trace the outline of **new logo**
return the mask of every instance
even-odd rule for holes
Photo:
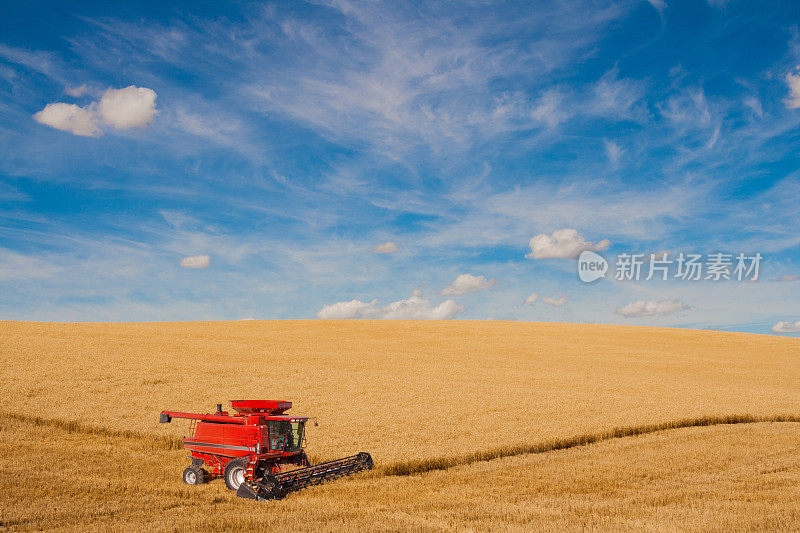
[[[588,283],[592,282],[604,277],[608,269],[608,263],[602,256],[592,251],[586,250],[581,253],[578,259],[578,271],[579,277],[583,282]]]

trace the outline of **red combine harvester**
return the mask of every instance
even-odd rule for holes
[[[188,484],[201,484],[222,475],[228,488],[237,492],[237,496],[259,500],[279,499],[293,491],[373,468],[373,462],[369,453],[364,452],[334,461],[311,466],[303,448],[305,424],[309,418],[283,414],[292,406],[291,402],[268,400],[236,400],[229,403],[236,414],[228,414],[219,403],[215,414],[198,414],[168,411],[161,411],[160,423],[170,423],[173,417],[191,420],[188,438],[184,436],[184,444],[193,463],[183,471],[183,481]]]

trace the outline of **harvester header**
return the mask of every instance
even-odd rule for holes
[[[223,476],[229,489],[237,491],[237,496],[259,500],[278,499],[293,491],[372,468],[373,464],[371,456],[365,452],[338,460],[311,466],[304,449],[305,427],[308,417],[285,415],[292,405],[289,401],[266,400],[233,400],[228,403],[235,414],[222,410],[222,404],[217,404],[216,412],[203,414],[172,411],[161,411],[160,423],[170,423],[173,418],[190,419],[189,436],[184,437],[184,444],[193,463],[183,471],[183,481],[188,484],[200,484]]]

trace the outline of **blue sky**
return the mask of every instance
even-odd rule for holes
[[[0,14],[0,319],[98,321],[333,317],[495,319],[638,324],[794,334],[800,329],[798,126],[800,122],[800,6],[796,2],[694,1],[651,0],[614,2],[466,3],[341,2],[301,3],[4,3]],[[610,277],[588,285],[578,280],[575,254],[593,248],[611,261],[620,253],[761,253],[758,281],[618,281]]]

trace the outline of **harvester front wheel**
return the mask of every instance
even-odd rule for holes
[[[206,472],[198,466],[193,465],[186,468],[183,473],[183,480],[186,484],[195,485],[199,485],[205,482],[206,478]]]
[[[239,487],[244,481],[245,471],[243,461],[240,459],[232,459],[226,466],[224,472],[224,478],[226,485],[230,490],[237,491]]]

